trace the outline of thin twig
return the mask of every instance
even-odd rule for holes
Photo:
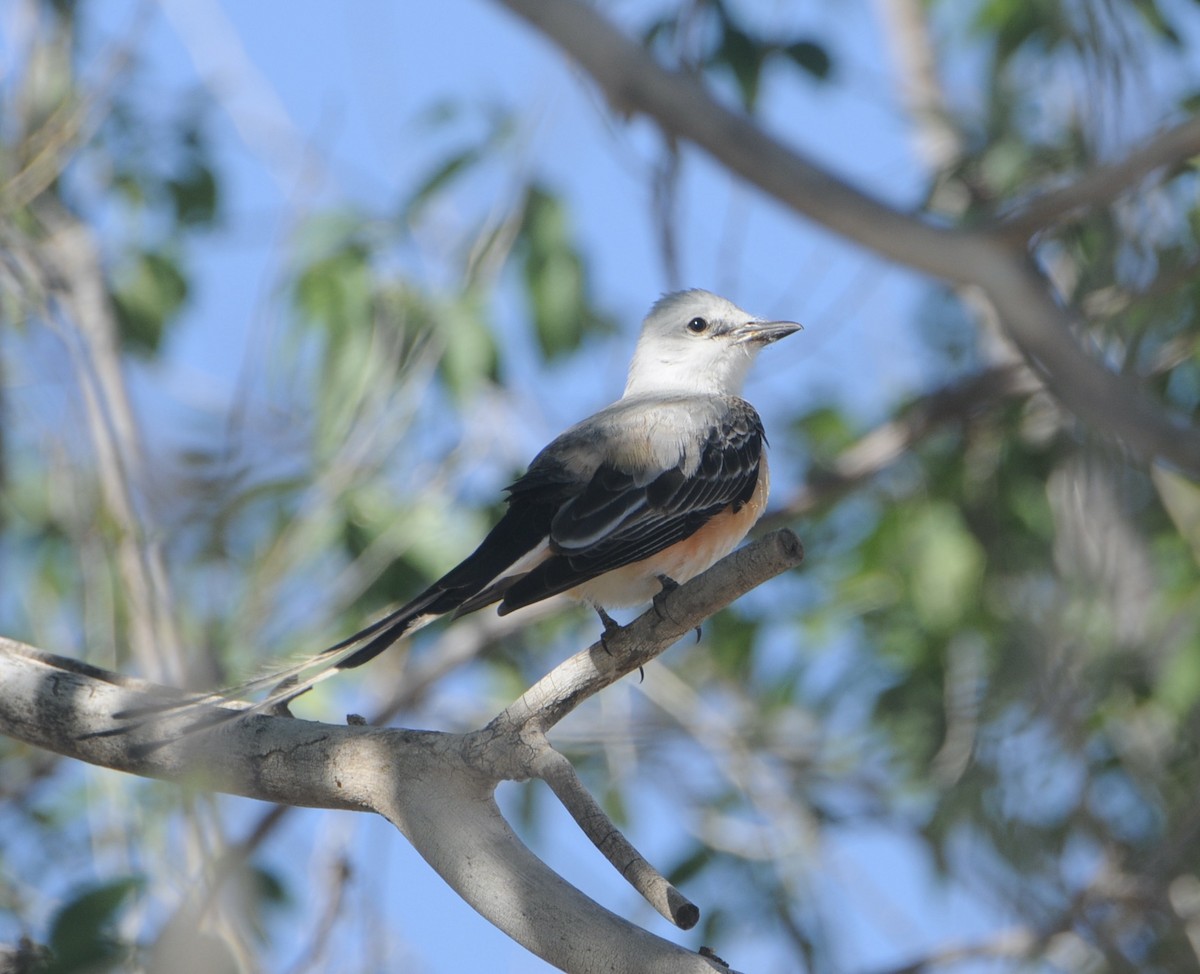
[[[614,825],[597,801],[584,787],[570,762],[560,753],[546,745],[541,750],[537,766],[537,774],[551,789],[584,833],[622,876],[664,917],[682,929],[691,929],[700,918],[700,910],[682,895],[664,876],[647,861]]]
[[[900,966],[888,969],[878,974],[916,974],[949,965],[971,960],[1003,958],[1019,959],[1031,956],[1042,938],[1024,927],[1007,930],[988,940],[976,944],[956,945],[943,948]]]

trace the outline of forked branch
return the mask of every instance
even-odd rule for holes
[[[545,732],[581,702],[656,656],[724,605],[803,559],[802,547],[791,531],[778,531],[739,550],[607,639],[607,650],[598,643],[559,665],[485,728],[465,734],[339,726],[277,716],[256,715],[222,724],[210,731],[183,736],[179,730],[196,717],[167,718],[124,734],[99,736],[113,726],[111,715],[178,692],[0,639],[0,732],[28,743],[104,767],[283,804],[377,812],[392,822],[450,885],[483,916],[547,962],[572,972],[728,972],[712,960],[655,936],[604,909],[553,872],[516,837],[493,800],[499,781],[544,778],[610,861],[662,913],[684,928],[696,922],[699,912],[631,847],[545,739]],[[148,739],[162,744],[146,749]]]

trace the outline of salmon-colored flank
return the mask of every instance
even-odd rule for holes
[[[748,502],[735,512],[732,505],[717,514],[691,536],[643,560],[612,570],[569,591],[568,595],[606,608],[639,604],[648,601],[661,590],[658,575],[665,575],[682,584],[704,571],[731,551],[740,543],[760,517],[766,505],[769,491],[769,472],[766,455],[764,450],[759,461],[759,475],[753,495]]]

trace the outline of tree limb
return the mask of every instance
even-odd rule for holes
[[[1029,396],[1044,388],[1023,364],[996,366],[927,393],[900,410],[898,414],[868,431],[840,452],[829,465],[812,471],[801,488],[781,506],[759,521],[758,529],[767,530],[785,525],[839,499],[865,481],[884,471],[932,433],[946,425],[965,423],[1004,400],[1019,396]]]
[[[1120,439],[1128,450],[1145,460],[1160,458],[1193,475],[1200,476],[1200,430],[1164,414],[1157,403],[1129,378],[1116,374],[1083,350],[1072,334],[1071,319],[1026,253],[1026,240],[1015,243],[1006,232],[942,227],[895,209],[848,184],[714,98],[695,77],[667,70],[592,8],[576,0],[498,0],[553,41],[584,68],[606,93],[616,111],[645,113],[673,137],[689,140],[725,166],[791,209],[899,263],[960,285],[978,285],[996,308],[1008,336],[1046,380],[1053,394],[1086,424]],[[1145,170],[1139,165],[1108,174],[1103,184],[1115,194]],[[1180,161],[1191,154],[1190,128],[1176,145]],[[1165,165],[1165,147],[1155,161]]]
[[[545,866],[513,833],[493,800],[495,782],[468,763],[467,735],[336,726],[279,717],[253,716],[207,733],[179,739],[151,751],[139,750],[122,737],[84,738],[87,731],[110,724],[109,712],[146,699],[143,692],[59,658],[0,639],[0,727],[14,737],[111,768],[280,803],[376,812],[396,826],[451,887],[481,914],[533,952],[566,971],[615,971],[711,972],[712,964],[606,911]]]
[[[1177,167],[1185,161],[1200,154],[1200,115],[1159,133],[1121,159],[1095,168],[1078,176],[1073,182],[1035,196],[1000,222],[1000,229],[1016,239],[1024,240],[1034,233],[1085,208],[1110,202],[1134,186],[1156,169]]]
[[[376,812],[394,824],[453,889],[488,920],[549,963],[575,972],[708,972],[729,970],[653,935],[604,909],[549,869],[514,834],[493,800],[497,782],[542,777],[567,801],[593,841],[660,912],[684,926],[694,924],[699,912],[641,858],[573,778],[543,734],[579,703],[662,652],[715,611],[767,579],[799,563],[803,550],[792,532],[780,531],[740,549],[611,636],[559,665],[483,729],[464,734],[332,725],[276,716],[252,715],[195,735],[180,733],[196,716],[168,717],[124,734],[111,734],[114,712],[146,706],[148,696],[185,696],[179,691],[111,673],[0,638],[0,732],[39,747],[105,767],[282,804]]]

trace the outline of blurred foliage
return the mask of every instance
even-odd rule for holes
[[[549,360],[576,350],[586,333],[610,329],[613,325],[607,317],[596,312],[590,296],[584,259],[571,237],[566,204],[543,187],[534,185],[530,188],[525,201],[523,221],[515,249],[521,264],[536,336],[543,356]]]
[[[831,78],[835,64],[826,44],[812,36],[803,35],[786,38],[756,36],[755,32],[746,26],[738,8],[721,0],[701,0],[653,21],[643,32],[643,40],[668,59],[677,59],[705,73],[733,80],[743,107],[750,112],[755,111],[765,69],[772,61],[782,61],[796,66],[815,80],[823,82]]]
[[[608,810],[636,831],[652,791],[682,831],[665,864],[673,881],[706,893],[705,943],[747,927],[779,944],[796,969],[839,971],[845,898],[821,877],[821,847],[874,828],[909,839],[947,881],[960,881],[1030,938],[1028,948],[988,969],[1177,972],[1200,967],[1200,842],[1194,809],[1200,789],[1200,488],[1167,469],[1145,469],[1027,387],[967,403],[944,384],[996,366],[996,346],[970,297],[931,284],[915,328],[928,362],[928,384],[898,397],[885,423],[913,435],[899,459],[868,480],[854,476],[872,428],[837,399],[810,406],[771,436],[776,452],[806,463],[811,492],[797,505],[807,567],[714,619],[669,673],[650,668],[630,747],[608,713],[579,716],[594,738],[570,753]],[[529,403],[509,387],[518,346],[550,377],[582,366],[614,324],[595,291],[573,201],[524,152],[525,106],[434,103],[413,129],[413,142],[442,147],[392,201],[307,209],[287,240],[264,387],[223,413],[155,430],[140,505],[153,516],[153,542],[168,548],[178,613],[198,680],[226,681],[254,666],[246,646],[277,654],[327,643],[448,568],[496,517],[495,498],[528,443],[501,435],[522,424]],[[159,365],[190,298],[198,236],[220,227],[227,202],[204,97],[157,105],[151,69],[126,50],[104,86],[80,72],[83,5],[41,3],[32,45],[0,79],[0,312],[13,332],[61,334],[52,291],[75,287],[106,299],[125,364]],[[927,186],[930,218],[978,226],[1134,145],[1152,123],[1195,109],[1200,93],[1169,82],[1173,68],[1197,57],[1187,1],[931,0],[917,4],[946,72],[945,116],[959,147]],[[88,799],[60,762],[2,742],[0,885],[7,932],[29,932],[53,951],[52,970],[109,970],[180,942],[221,970],[233,963],[227,948],[186,939],[201,923],[154,884],[109,865],[100,886],[74,893],[101,850],[139,844],[150,867],[167,868],[174,791],[136,801],[125,840],[85,816]],[[1185,418],[1200,419],[1200,211],[1195,170],[1183,170],[1040,234],[1030,253],[1076,314],[1081,340]],[[0,513],[5,633],[102,655],[128,637],[130,612],[112,542],[121,530],[96,478],[78,412],[60,403],[32,422],[0,402]],[[811,98],[869,83],[828,20],[769,20],[751,3],[705,0],[661,9],[633,28],[665,63],[694,72],[753,112],[801,73]],[[487,649],[486,684],[471,684],[479,712],[520,692],[575,634],[570,615],[539,622]],[[231,908],[255,951],[278,913],[305,907],[295,875],[249,864]],[[51,223],[64,213],[93,230],[103,249],[101,281],[51,282],[38,276]],[[37,346],[6,345],[2,376],[42,378]],[[532,832],[547,818],[535,789],[522,789],[518,818]],[[482,214],[462,201],[482,184],[495,205]],[[30,847],[50,862],[41,881],[27,879]],[[502,313],[515,303],[523,313],[515,329]]]
[[[130,877],[105,883],[81,892],[61,907],[51,922],[47,946],[50,957],[43,974],[79,974],[128,969],[130,961],[130,947],[117,939],[114,929],[128,898],[143,885],[140,879]]]

